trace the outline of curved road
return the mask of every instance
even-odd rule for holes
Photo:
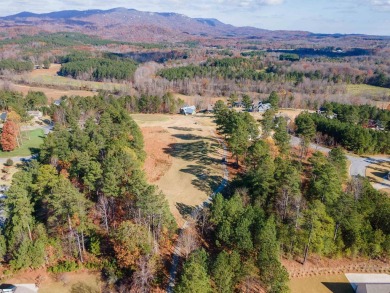
[[[355,176],[359,175],[365,177],[366,175],[366,169],[369,165],[374,164],[385,162],[385,161],[390,162],[390,156],[373,156],[361,157],[353,154],[347,153],[346,155],[347,159],[351,162],[351,164],[349,172],[351,176]],[[383,178],[383,181],[379,183],[373,183],[373,187],[378,190],[385,188],[390,188],[390,182],[387,178]],[[331,149],[315,144],[311,143],[310,148],[326,153],[330,152]],[[290,143],[293,146],[299,146],[301,141],[299,137],[291,136]]]

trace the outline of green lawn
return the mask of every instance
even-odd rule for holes
[[[22,132],[23,142],[20,148],[15,149],[15,150],[10,152],[6,152],[0,151],[0,158],[20,157],[24,157],[29,156],[35,153],[43,142],[44,134],[43,130],[41,129],[37,129],[35,130]]]

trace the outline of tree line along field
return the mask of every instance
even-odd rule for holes
[[[51,117],[56,124],[48,137],[40,138],[37,130],[31,137],[31,145],[27,144],[16,150],[20,154],[40,144],[38,157],[16,173],[4,203],[8,218],[0,235],[0,256],[8,274],[43,268],[52,275],[88,270],[98,272],[101,278],[103,291],[119,291],[125,288],[146,292],[166,288],[175,239],[182,253],[174,292],[232,292],[245,289],[254,291],[289,292],[289,273],[280,260],[285,258],[304,263],[313,257],[388,260],[390,249],[390,205],[388,197],[372,188],[368,180],[362,177],[348,178],[345,149],[360,154],[389,153],[389,111],[366,105],[374,100],[388,101],[389,64],[387,50],[378,50],[369,55],[337,57],[322,56],[310,57],[283,56],[275,52],[265,52],[257,47],[247,54],[244,46],[224,50],[181,44],[176,47],[183,55],[159,62],[135,62],[126,57],[126,52],[111,54],[120,49],[129,50],[130,44],[102,42],[78,35],[68,45],[61,41],[63,36],[40,37],[40,42],[50,44],[48,48],[28,48],[36,39],[28,38],[13,43],[22,53],[18,56],[6,55],[0,68],[4,77],[17,73],[11,80],[57,87],[72,86],[100,90],[95,97],[62,97],[59,105],[51,104],[43,93],[28,93],[24,95],[10,91],[5,84],[0,94],[0,107],[3,111],[16,113],[22,122],[28,121],[27,110],[39,110]],[[186,102],[180,98],[189,95],[195,97],[194,103],[209,99],[212,105],[218,134],[227,144],[232,159],[222,163],[218,153],[209,156],[210,149],[195,132],[187,133],[188,122],[195,129],[192,117],[178,117],[179,129],[167,128],[184,148],[169,146],[171,153],[186,163],[176,171],[188,174],[185,182],[202,190],[202,195],[183,190],[181,211],[196,216],[179,238],[176,222],[166,195],[148,182],[143,168],[146,157],[142,132],[130,114],[144,126],[151,122],[165,124],[169,116],[146,117],[138,114],[175,114]],[[212,164],[227,163],[237,174],[222,193],[216,194],[210,204],[192,213],[197,198],[212,192],[214,174],[205,174]],[[45,62],[62,62],[56,67],[62,76],[49,70],[41,75],[23,66]],[[299,108],[313,110],[299,115],[292,122],[278,115],[280,107]],[[271,105],[258,122],[249,111],[258,100]],[[310,151],[309,146],[314,140],[334,148],[328,155]],[[301,145],[295,149],[290,148],[289,130],[301,138]],[[177,179],[174,174],[164,185],[174,189]],[[233,106],[239,102],[245,107],[237,112]],[[213,130],[213,122],[208,122],[204,129]],[[227,97],[227,105],[214,97]],[[188,156],[196,156],[197,161],[188,160]],[[74,52],[75,42],[81,46]],[[375,123],[377,130],[369,129]]]

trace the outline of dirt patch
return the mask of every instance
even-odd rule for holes
[[[101,287],[100,274],[83,270],[75,272],[69,273],[56,274],[51,274],[47,273],[45,269],[36,270],[30,271],[29,270],[23,271],[11,276],[2,276],[1,281],[2,283],[19,284],[35,284],[39,283],[39,292],[42,293],[52,293],[50,292],[63,293],[70,292],[73,285],[80,283],[84,284],[90,287],[97,292],[101,292]]]
[[[283,259],[282,263],[286,268],[291,279],[318,276],[335,275],[349,273],[390,273],[390,263],[379,260],[353,259],[332,259],[316,257],[312,257],[303,265],[295,260],[289,260]]]
[[[57,76],[57,72],[59,72],[61,68],[61,64],[51,64],[49,69],[39,69],[33,70],[33,71],[29,73],[29,75],[34,77],[41,76]]]
[[[0,176],[0,185],[3,185],[10,186],[12,181],[12,178],[16,172],[20,171],[22,166],[21,164],[16,164],[12,166],[5,166],[3,162],[2,164],[0,164],[1,171]]]
[[[353,293],[354,291],[348,280],[343,273],[337,275],[325,276],[321,276],[307,277],[299,279],[294,279],[290,280],[289,285],[291,293],[314,293],[312,292],[321,293]]]
[[[145,161],[144,168],[149,182],[153,183],[157,181],[168,171],[172,164],[172,157],[168,154],[164,152],[164,149],[168,148],[169,145],[174,143],[175,139],[165,130],[161,127],[141,127],[145,143],[145,150],[147,154],[147,157]]]

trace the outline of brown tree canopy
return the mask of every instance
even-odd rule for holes
[[[17,126],[14,121],[9,120],[4,124],[3,129],[1,136],[1,142],[2,150],[5,151],[10,151],[14,150],[17,146]]]

